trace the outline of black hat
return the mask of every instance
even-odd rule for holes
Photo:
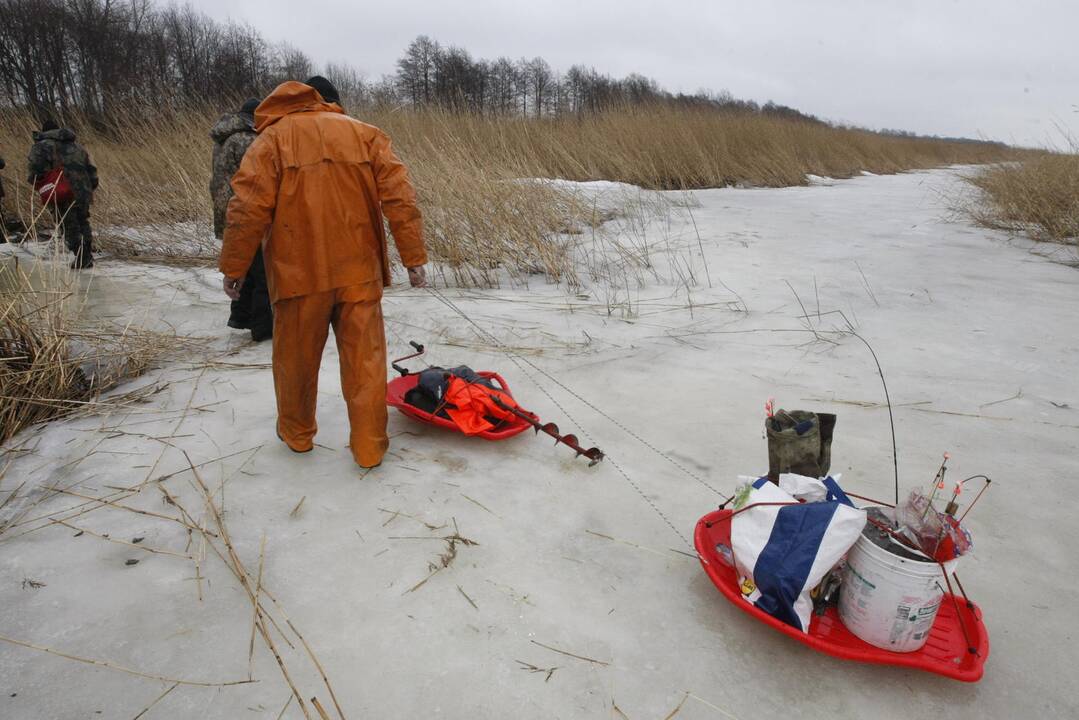
[[[317,75],[308,79],[305,83],[316,90],[326,102],[340,104],[340,98],[337,88],[327,78]]]
[[[49,118],[44,120],[42,124],[41,131],[46,132],[59,129],[59,127],[55,120]]]
[[[244,102],[239,111],[241,114],[254,115],[255,111],[261,102],[258,98],[249,98]]]

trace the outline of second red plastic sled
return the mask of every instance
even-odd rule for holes
[[[751,616],[815,650],[843,659],[875,664],[908,667],[967,682],[976,682],[982,677],[985,662],[989,654],[989,640],[980,609],[973,602],[945,593],[940,609],[925,646],[916,652],[896,653],[870,645],[851,633],[840,620],[836,606],[829,607],[822,616],[813,613],[808,634],[804,633],[762,611],[743,599],[740,589],[737,569],[720,553],[719,547],[730,548],[731,510],[723,509],[708,513],[698,521],[694,535],[694,543],[704,570],[713,583],[730,602]]]

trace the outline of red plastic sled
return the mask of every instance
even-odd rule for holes
[[[976,682],[982,677],[985,662],[989,653],[988,635],[978,605],[946,593],[926,644],[921,650],[910,653],[896,653],[875,647],[854,636],[840,621],[836,607],[830,606],[822,617],[813,613],[809,633],[803,633],[760,610],[742,598],[736,569],[717,551],[717,544],[730,548],[731,510],[718,510],[706,515],[698,521],[694,535],[694,542],[704,570],[723,595],[736,606],[756,619],[817,650],[838,658],[868,663],[914,668],[966,682]],[[964,634],[964,627],[975,652],[970,652]],[[961,613],[962,626],[957,613]]]
[[[405,400],[406,393],[418,384],[419,374],[409,374],[391,380],[387,386],[387,404],[395,408],[403,414],[425,423],[460,432],[460,428],[452,420],[435,415],[409,404]],[[475,436],[492,441],[505,440],[533,427],[532,425],[522,418],[516,417],[490,430],[479,433]],[[478,375],[492,380],[502,390],[512,396],[506,381],[496,373],[479,370]],[[530,413],[531,417],[537,417]]]

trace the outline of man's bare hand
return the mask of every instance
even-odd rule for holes
[[[426,278],[425,266],[418,266],[416,267],[408,268],[408,275],[410,283],[413,288],[425,288],[427,283]]]
[[[238,300],[240,297],[240,292],[244,281],[243,278],[234,279],[226,277],[223,278],[223,288],[226,295],[232,300]]]

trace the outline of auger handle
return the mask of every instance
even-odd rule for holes
[[[410,375],[410,371],[398,364],[398,363],[418,357],[425,353],[425,346],[414,341],[409,341],[409,345],[413,347],[418,352],[395,359],[391,363],[393,369],[399,373],[402,377]]]

